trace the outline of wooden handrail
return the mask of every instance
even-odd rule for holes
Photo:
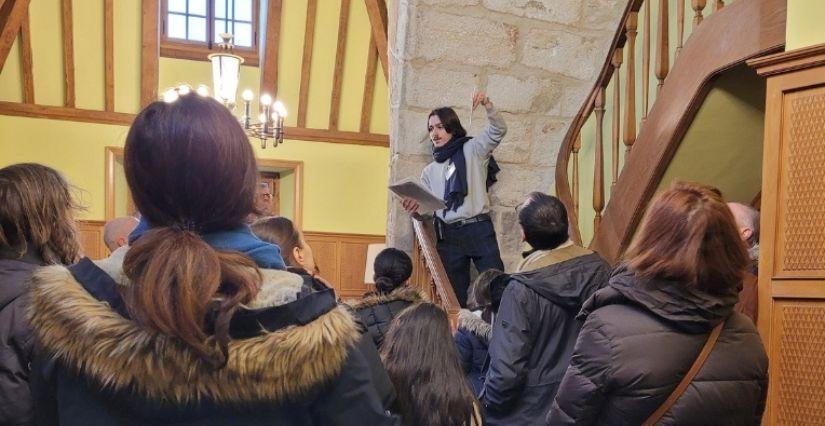
[[[435,232],[431,221],[420,221],[412,219],[415,236],[414,245],[414,271],[412,283],[422,289],[425,293],[429,294],[432,302],[441,306],[447,313],[450,319],[451,325],[455,328],[460,305],[438,254],[436,246]]]

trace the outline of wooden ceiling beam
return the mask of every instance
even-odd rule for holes
[[[384,74],[385,80],[387,80],[389,75],[388,71],[389,67],[388,56],[388,27],[387,8],[385,0],[365,0],[365,2],[372,29],[374,40],[377,47],[380,60]]]
[[[261,15],[262,21],[259,27],[264,29],[261,35],[259,43],[260,85],[260,95],[269,94],[273,99],[277,98],[278,86],[278,64],[280,35],[281,31],[282,0],[264,0],[265,9]]]
[[[5,0],[0,7],[0,70],[2,70],[11,48],[20,30],[20,28],[28,12],[28,7],[31,0]]]
[[[33,63],[32,56],[31,35],[28,12],[22,23],[20,30],[20,43],[21,63],[23,86],[23,99],[24,103],[32,104],[35,103],[33,72]]]
[[[349,19],[350,0],[342,0],[339,18],[338,37],[336,51],[336,57],[333,75],[333,82],[330,111],[329,124],[330,129],[337,130],[339,126],[339,122],[341,105],[341,97],[343,81],[344,60],[346,53],[346,43]]]
[[[159,61],[160,49],[160,0],[142,0],[142,25],[141,60],[141,108],[157,100],[158,90]]]

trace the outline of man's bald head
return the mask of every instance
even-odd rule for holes
[[[139,222],[137,218],[130,216],[125,217],[119,217],[107,222],[104,227],[104,241],[110,251],[114,251],[119,248],[128,244],[128,236],[137,226]]]
[[[758,211],[749,206],[739,203],[731,202],[727,204],[732,213],[740,231],[740,235],[749,247],[752,247],[759,242],[759,227],[760,215]]]

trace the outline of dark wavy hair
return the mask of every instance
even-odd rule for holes
[[[700,290],[715,294],[729,294],[736,291],[750,259],[731,212],[723,200],[718,189],[709,186],[691,182],[677,182],[653,200],[625,257],[629,265],[638,277],[649,279],[664,279],[681,281]]]
[[[376,257],[374,263],[374,279],[376,290],[379,294],[386,294],[391,292],[405,283],[410,277],[412,273],[412,262],[409,256],[403,251],[393,248],[388,248],[381,251]]]
[[[123,287],[124,299],[132,317],[148,328],[179,338],[203,361],[215,368],[220,368],[227,363],[230,319],[241,304],[251,301],[260,289],[261,276],[254,261],[236,251],[215,250],[200,238],[199,234],[239,227],[253,210],[257,178],[257,166],[251,146],[243,130],[228,109],[213,99],[190,93],[171,103],[154,102],[138,114],[130,129],[125,143],[124,166],[127,182],[137,208],[153,227],[133,243],[125,258],[123,271],[133,284]],[[214,331],[206,327],[207,312],[215,315]]]
[[[465,137],[467,133],[463,127],[457,114],[453,108],[449,107],[441,107],[431,111],[428,116],[427,125],[429,130],[429,118],[433,116],[438,116],[446,132],[450,133],[455,138]]]
[[[460,364],[457,351],[450,329],[448,317],[442,309],[430,303],[420,303],[405,309],[393,321],[383,343],[381,354],[388,373],[398,394],[398,405],[404,425],[453,426],[467,426],[481,423],[476,411],[478,404]]]
[[[524,232],[525,239],[535,250],[547,250],[552,249],[564,243],[569,238],[568,231],[568,219],[566,209],[561,201],[556,197],[539,192],[531,192],[518,212],[518,221]]]
[[[34,251],[48,264],[71,264],[79,259],[81,248],[74,218],[74,213],[81,208],[72,197],[69,184],[55,169],[39,164],[31,163],[13,164],[0,170],[0,248],[20,259],[28,251]]]

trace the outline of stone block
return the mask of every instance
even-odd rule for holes
[[[527,112],[531,110],[534,101],[539,94],[541,87],[541,83],[538,78],[534,77],[521,78],[509,75],[497,74],[493,74],[488,77],[487,88],[487,94],[491,99],[499,110],[513,113],[520,112]]]
[[[570,124],[570,120],[544,120],[537,123],[534,128],[533,141],[530,148],[529,159],[529,164],[537,166],[555,166],[558,153],[568,128]]]
[[[508,131],[501,143],[495,150],[493,154],[499,163],[523,163],[527,161],[533,139],[532,122],[530,117],[523,115],[503,114],[508,127]]]
[[[562,99],[560,103],[561,107],[560,116],[573,117],[579,112],[592,88],[592,84],[580,83],[582,84],[569,84],[564,87],[563,92]]]
[[[491,10],[508,14],[535,19],[548,22],[564,24],[571,24],[579,21],[581,14],[581,0],[483,0],[483,6]]]
[[[406,81],[407,104],[410,106],[431,109],[443,106],[457,106],[465,103],[469,105],[475,85],[475,75],[471,72],[445,69],[436,65],[425,65],[418,67],[413,67]]]
[[[396,154],[404,154],[427,155],[431,154],[431,144],[426,127],[428,113],[401,108],[396,112],[397,120],[397,125],[393,126],[393,139],[391,145],[391,153]]]
[[[607,30],[612,32],[616,30],[620,18],[627,4],[627,0],[585,0],[582,20],[585,28]]]
[[[527,194],[534,191],[548,192],[552,190],[551,184],[554,180],[552,168],[548,167],[541,168],[537,167],[529,167],[522,165],[510,165],[502,168],[498,175],[498,181],[491,189],[491,201],[494,205],[512,208],[523,202]]]
[[[516,41],[518,33],[517,27],[494,20],[446,13],[439,10],[422,8],[419,13],[417,38],[415,42],[415,57],[427,60],[447,61],[452,63],[502,67],[514,62],[516,55]]]
[[[428,5],[441,6],[453,7],[460,6],[469,6],[478,5],[480,2],[480,0],[421,0],[421,3]]]
[[[539,68],[566,76],[588,81],[592,79],[603,62],[606,54],[606,45],[598,38],[585,36],[565,31],[555,30],[534,29],[528,32],[524,38],[522,57],[522,61],[525,65]]]

